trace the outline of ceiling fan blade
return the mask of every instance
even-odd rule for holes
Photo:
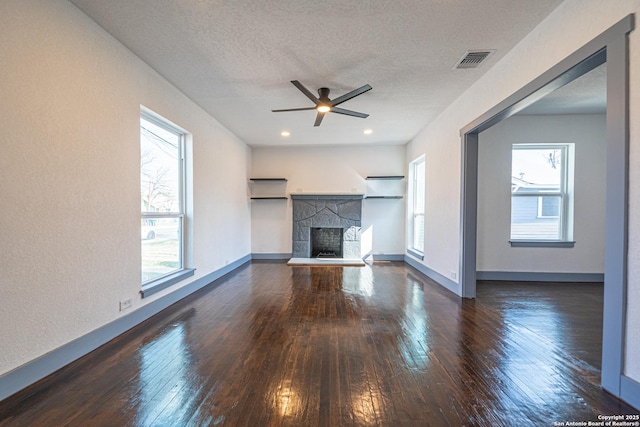
[[[284,112],[295,111],[314,110],[317,108],[315,107],[305,107],[303,108],[286,109],[270,110],[273,112]]]
[[[311,92],[306,88],[298,81],[294,80],[290,82],[295,86],[304,94],[317,105],[318,104],[320,103],[319,99]]]
[[[361,87],[341,96],[331,101],[331,106],[336,106],[346,101],[364,93],[372,89],[372,87],[368,84]]]
[[[340,108],[336,108],[334,106],[331,110],[331,112],[345,115],[357,117],[362,118],[366,118],[370,115],[368,114],[362,113]]]
[[[321,123],[326,113],[324,113],[318,112],[316,118],[314,125],[314,127],[320,126]]]

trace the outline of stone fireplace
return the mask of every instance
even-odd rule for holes
[[[363,195],[327,195],[291,194],[293,213],[292,258],[299,258],[332,257],[348,259],[361,259],[361,248],[360,235]]]

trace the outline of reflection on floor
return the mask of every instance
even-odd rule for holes
[[[600,335],[597,324],[583,324],[586,317],[595,319],[602,310],[600,291],[586,287],[570,291],[563,286],[480,284],[477,300],[462,300],[400,261],[357,267],[288,267],[284,262],[252,262],[219,282],[185,299],[47,379],[0,403],[0,425],[165,426],[543,426],[569,421],[580,422],[597,421],[598,414],[639,413],[600,389],[597,358],[601,344],[581,337]]]
[[[367,264],[361,259],[330,258],[291,258],[288,262],[288,266],[350,266],[361,267]]]
[[[595,369],[600,370],[602,359],[603,292],[604,283],[579,283],[480,281],[477,286],[477,297],[480,302],[499,312],[501,316],[511,323],[519,325],[530,330],[541,337],[557,345],[563,346],[568,352],[591,365]]]

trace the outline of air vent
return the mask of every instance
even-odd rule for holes
[[[457,69],[467,69],[476,68],[480,66],[488,56],[492,54],[496,50],[492,50],[481,50],[467,51],[463,57],[458,62],[454,68]]]

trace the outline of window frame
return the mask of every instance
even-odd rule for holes
[[[560,164],[560,182],[558,191],[543,191],[528,193],[520,193],[514,192],[514,186],[510,182],[510,206],[513,207],[513,197],[522,198],[535,197],[537,205],[536,219],[549,219],[558,218],[558,228],[559,226],[558,238],[554,239],[542,238],[531,238],[519,239],[513,238],[513,212],[511,212],[509,224],[510,228],[510,242],[511,246],[549,246],[553,247],[557,242],[558,246],[566,247],[568,243],[572,248],[574,243],[571,239],[572,231],[570,227],[571,222],[569,218],[570,206],[572,202],[571,195],[573,191],[569,183],[574,181],[569,175],[574,173],[570,168],[570,158],[573,154],[573,143],[513,143],[511,147],[512,158],[513,160],[513,152],[517,150],[530,150],[553,149],[559,150],[561,154]],[[546,197],[559,197],[560,201],[559,216],[548,216],[542,215],[542,200]]]
[[[142,120],[149,122],[177,136],[178,140],[178,198],[178,211],[162,212],[144,212],[141,208],[141,228],[144,220],[163,219],[178,219],[178,260],[179,266],[175,269],[143,282],[141,273],[141,293],[143,298],[168,287],[187,277],[192,276],[195,270],[185,267],[186,230],[187,223],[186,206],[186,145],[188,132],[161,116],[145,108],[141,108],[139,124],[140,144],[142,144]],[[142,168],[140,168],[140,180],[142,180]]]
[[[423,243],[422,248],[416,247],[416,218],[422,216],[423,231],[423,235],[425,228],[424,229],[426,209],[426,202],[424,193],[421,197],[423,201],[422,206],[417,206],[417,201],[420,199],[417,192],[421,187],[423,191],[426,189],[426,166],[425,155],[423,154],[409,163],[409,186],[408,215],[409,223],[408,232],[409,241],[407,247],[407,252],[413,256],[422,260],[424,259],[424,236],[421,238]],[[422,178],[422,184],[418,183],[419,176],[417,172],[420,165],[423,167]]]

